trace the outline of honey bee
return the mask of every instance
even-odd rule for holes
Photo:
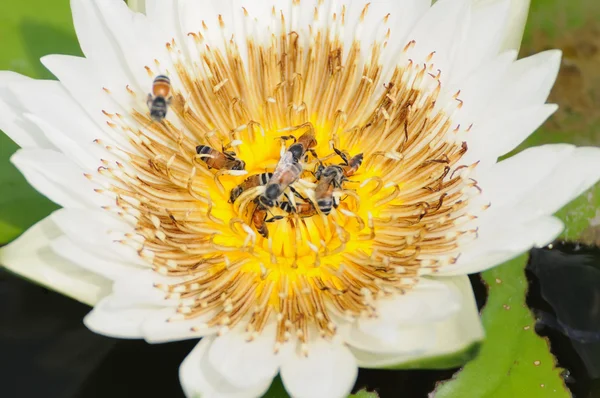
[[[341,189],[344,182],[348,181],[348,177],[354,175],[362,163],[364,157],[362,153],[355,156],[349,159],[347,155],[334,147],[334,151],[343,159],[343,164],[326,166],[320,165],[315,173],[318,182],[315,191],[315,195],[319,209],[324,215],[329,215],[332,208],[339,206],[333,195],[335,189]]]
[[[218,151],[209,146],[204,145],[200,145],[196,147],[197,154],[202,155],[202,161],[207,165],[209,169],[213,168],[219,170],[245,170],[245,163],[242,159],[237,158],[235,152],[222,150],[223,152]]]
[[[147,103],[150,113],[151,119],[157,122],[163,121],[166,116],[168,108],[171,103],[171,83],[169,77],[163,75],[159,75],[154,80],[152,86],[152,93],[148,93]]]
[[[329,215],[333,207],[337,208],[338,204],[333,196],[334,189],[339,189],[342,187],[342,183],[347,180],[342,167],[338,165],[332,165],[325,167],[321,165],[316,174],[318,181],[315,191],[315,196],[317,205],[322,213],[326,215]]]
[[[346,154],[334,147],[334,150],[342,159],[344,163],[342,166],[344,173],[345,177],[349,177],[355,174],[358,169],[362,164],[364,157],[365,156],[361,153],[349,159]]]
[[[300,161],[305,153],[312,150],[317,144],[317,141],[314,134],[314,130],[311,128],[310,130],[303,134],[297,139],[292,135],[279,137],[284,140],[292,139],[295,142],[288,149],[288,151],[292,152],[297,160]]]
[[[298,139],[293,136],[289,136],[279,137],[285,140],[290,139],[297,141],[287,149],[279,161],[272,176],[266,186],[265,192],[259,197],[260,203],[264,206],[269,208],[274,206],[277,201],[284,193],[289,186],[298,180],[304,168],[300,162],[304,155],[317,144],[313,130],[305,133]]]
[[[256,206],[252,214],[251,219],[252,223],[259,234],[265,238],[269,238],[269,232],[266,224],[279,220],[283,219],[283,216],[275,216],[269,219],[266,218],[268,214],[267,209],[255,200]]]
[[[312,203],[309,202],[297,203],[295,208],[291,203],[286,201],[287,202],[283,202],[279,205],[280,209],[288,213],[293,213],[297,214],[301,217],[310,217],[317,214],[316,209]]]
[[[247,178],[240,184],[231,190],[230,195],[230,203],[234,203],[244,191],[245,191],[258,186],[263,186],[267,184],[274,173],[262,173],[253,175]]]

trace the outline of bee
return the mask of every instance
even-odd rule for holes
[[[288,213],[293,213],[297,214],[301,217],[310,217],[317,214],[316,209],[312,203],[308,202],[300,203],[296,203],[296,207],[292,206],[291,202],[283,202],[279,205],[280,209]]]
[[[275,203],[289,186],[298,180],[303,170],[303,166],[290,151],[286,151],[278,163],[276,168],[272,176],[266,186],[265,192],[259,197],[260,203],[264,206],[269,207],[273,207]]]
[[[265,238],[269,238],[269,232],[266,224],[279,220],[283,219],[283,216],[275,216],[267,220],[267,209],[255,200],[256,206],[252,214],[251,219],[252,223],[259,234]]]
[[[317,205],[322,213],[326,215],[329,215],[333,207],[337,208],[338,204],[333,196],[334,189],[342,187],[342,183],[347,180],[342,167],[338,165],[331,165],[326,167],[320,166],[316,174],[318,181],[315,191],[315,196]]]
[[[214,168],[218,170],[245,170],[245,163],[242,159],[237,158],[235,152],[227,151],[223,148],[223,152],[218,151],[209,146],[204,145],[200,145],[195,148],[198,155],[203,155],[202,160],[208,167],[209,169]]]
[[[314,134],[314,130],[310,128],[310,130],[303,134],[297,139],[293,135],[280,137],[281,139],[286,140],[292,139],[295,142],[287,150],[292,153],[297,160],[300,161],[307,151],[311,151],[317,145],[317,141]]]
[[[362,153],[355,156],[349,159],[347,155],[334,147],[334,151],[343,159],[343,164],[326,166],[320,165],[314,175],[318,181],[315,191],[315,195],[319,209],[324,215],[329,215],[332,208],[337,208],[339,204],[333,196],[334,189],[341,189],[344,182],[348,181],[348,177],[354,175],[362,163],[364,157]]]
[[[247,178],[240,184],[231,190],[230,195],[230,203],[234,203],[244,191],[248,190],[255,187],[267,185],[268,181],[272,177],[273,173],[262,173],[253,175]]]
[[[279,138],[284,140],[293,139],[294,143],[283,154],[278,163],[272,176],[266,186],[265,193],[259,197],[260,203],[267,208],[273,207],[277,201],[284,193],[288,187],[299,179],[304,167],[300,162],[308,150],[316,156],[313,149],[317,144],[314,134],[313,128],[303,134],[297,139],[293,136],[283,136]]]
[[[343,169],[345,177],[349,177],[355,174],[356,172],[362,164],[364,157],[365,156],[361,153],[349,159],[346,154],[340,151],[335,147],[334,150],[342,159],[344,163],[341,165]]]
[[[148,94],[147,103],[152,121],[161,122],[166,116],[168,107],[171,103],[171,83],[169,77],[163,75],[159,75],[154,80],[152,86],[152,93]]]

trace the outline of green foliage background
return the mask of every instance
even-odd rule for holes
[[[489,287],[490,297],[482,315],[487,334],[478,356],[451,380],[439,385],[434,394],[438,398],[570,397],[549,350],[548,341],[538,337],[533,330],[534,321],[524,302],[527,286],[523,270],[526,260],[524,256],[487,272],[483,276]],[[561,111],[529,139],[522,147],[555,142],[566,142],[582,145],[600,145],[600,72],[596,70],[600,60],[600,3],[594,0],[532,0],[531,12],[522,50],[522,56],[549,48],[562,48],[565,55],[560,78],[550,100],[561,104]],[[4,3],[0,19],[0,36],[3,40],[0,55],[0,70],[12,70],[36,78],[53,78],[38,61],[41,56],[51,53],[80,55],[80,51],[74,34],[69,8],[68,0],[22,0]],[[30,226],[54,210],[56,206],[37,193],[8,161],[18,147],[4,135],[0,135],[0,245],[10,242]],[[596,216],[596,209],[600,208],[600,188],[596,187],[563,209],[558,215],[568,224],[564,236],[570,239],[578,239],[584,234],[592,240],[598,235],[589,226],[589,220]],[[267,396],[277,398],[287,396],[277,379]],[[361,392],[356,397],[373,398],[375,394]]]

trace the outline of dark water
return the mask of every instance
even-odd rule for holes
[[[179,385],[177,373],[179,364],[196,343],[191,341],[158,345],[149,345],[140,341],[115,340],[90,333],[82,324],[82,318],[90,310],[86,306],[0,271],[0,386],[3,397],[43,397],[47,398],[78,397],[141,397],[160,396],[174,398],[183,396]],[[600,341],[595,334],[600,328],[600,249],[560,243],[552,250],[536,250],[531,253],[528,275],[531,281],[528,303],[541,318],[539,333],[548,337],[560,366],[570,370],[564,377],[576,398],[600,398]],[[393,397],[426,397],[438,381],[450,378],[456,370],[436,371],[407,371],[361,370],[355,388],[376,390],[382,398]],[[480,307],[485,303],[486,289],[477,275],[471,278]]]
[[[553,245],[553,249],[538,249],[531,252],[527,270],[530,287],[527,303],[533,310],[538,320],[536,331],[541,335],[549,338],[552,350],[556,357],[560,367],[567,369],[564,373],[565,380],[575,398],[600,398],[600,249],[575,243],[561,242]]]

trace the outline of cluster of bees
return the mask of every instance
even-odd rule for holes
[[[278,208],[289,214],[296,214],[300,217],[310,217],[319,213],[329,215],[333,209],[339,205],[338,199],[334,197],[334,191],[342,188],[343,184],[358,170],[363,161],[363,153],[350,157],[335,147],[334,152],[343,160],[341,164],[325,166],[319,159],[314,149],[318,143],[312,129],[297,138],[291,135],[279,137],[286,142],[293,139],[293,144],[287,147],[280,158],[273,173],[267,172],[250,176],[231,190],[229,202],[233,204],[245,191],[261,186],[265,187],[264,192],[254,199],[254,209],[250,218],[254,227],[265,239],[270,235],[266,224],[285,218],[281,216],[267,217],[272,208]],[[245,162],[237,157],[235,152],[223,149],[219,151],[207,145],[196,146],[196,152],[209,169],[224,170],[245,170]],[[165,118],[170,100],[170,82],[168,76],[160,75],[155,78],[152,91],[147,98],[151,118],[159,123]],[[292,185],[299,180],[304,171],[304,165],[310,152],[320,164],[314,172],[316,182],[314,203],[300,194]],[[292,199],[292,195],[298,200]]]

